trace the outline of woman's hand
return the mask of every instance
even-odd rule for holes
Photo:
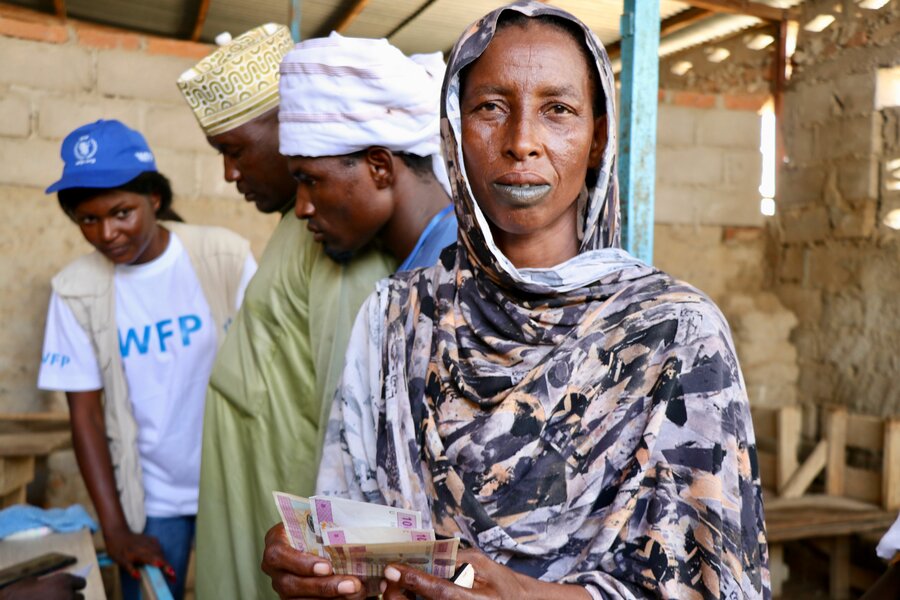
[[[344,598],[348,600],[363,600],[366,594],[361,581],[357,577],[333,575],[331,563],[327,559],[299,551],[291,547],[282,522],[268,530],[265,540],[266,545],[261,568],[272,580],[272,586],[282,600],[310,598]]]
[[[546,583],[520,574],[492,560],[480,552],[473,550],[461,550],[457,556],[457,564],[470,563],[475,571],[475,580],[472,590],[460,587],[448,580],[435,577],[414,568],[403,565],[390,565],[385,570],[386,585],[383,585],[383,600],[407,600],[415,596],[430,600],[498,600],[513,598],[517,600],[539,599],[544,600],[590,600],[591,596],[583,587]]]
[[[126,528],[104,532],[107,552],[112,559],[136,579],[140,579],[138,568],[142,565],[151,565],[161,568],[165,575],[171,579],[175,577],[174,569],[166,562],[160,544],[156,538],[146,535],[133,533]]]

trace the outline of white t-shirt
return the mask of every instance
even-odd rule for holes
[[[114,279],[117,329],[130,400],[138,428],[138,446],[143,472],[146,512],[151,517],[167,517],[197,514],[202,424],[206,388],[217,350],[215,325],[201,286],[182,243],[174,233],[170,233],[170,242],[162,255],[147,264],[116,267]],[[76,320],[70,308],[54,293],[50,299],[38,388],[71,392],[97,390],[103,387],[100,369],[88,335]],[[255,260],[248,255],[235,303],[239,307],[246,286],[256,269]]]

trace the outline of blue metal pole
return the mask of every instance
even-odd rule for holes
[[[290,23],[290,29],[292,37],[295,43],[301,42],[301,32],[300,28],[301,22],[301,0],[290,0],[290,13],[289,17]]]
[[[622,34],[621,51],[622,68],[620,77],[619,164],[618,170],[623,222],[623,245],[625,249],[648,264],[652,264],[655,187],[655,152],[656,148],[660,19],[659,0],[625,0],[620,26]]]

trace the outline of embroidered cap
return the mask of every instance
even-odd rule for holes
[[[269,23],[253,29],[237,37],[202,60],[182,74],[176,83],[206,135],[213,136],[233,129],[277,107],[279,103],[278,83],[280,62],[294,44],[286,26]]]
[[[119,186],[130,181],[143,172],[156,172],[157,168],[153,154],[143,136],[138,132],[115,120],[100,120],[77,128],[64,139],[60,153],[64,165],[62,178],[48,187],[45,192],[49,194],[60,190],[79,187],[100,188],[111,188]]]

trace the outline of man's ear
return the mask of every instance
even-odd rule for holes
[[[377,189],[384,189],[393,185],[395,177],[394,154],[386,148],[377,146],[368,148],[365,154],[365,159],[369,173],[373,180]]]
[[[589,168],[596,169],[600,167],[602,160],[603,153],[606,148],[608,142],[607,129],[607,115],[603,115],[594,119],[594,129],[592,137],[591,146],[589,153]]]

